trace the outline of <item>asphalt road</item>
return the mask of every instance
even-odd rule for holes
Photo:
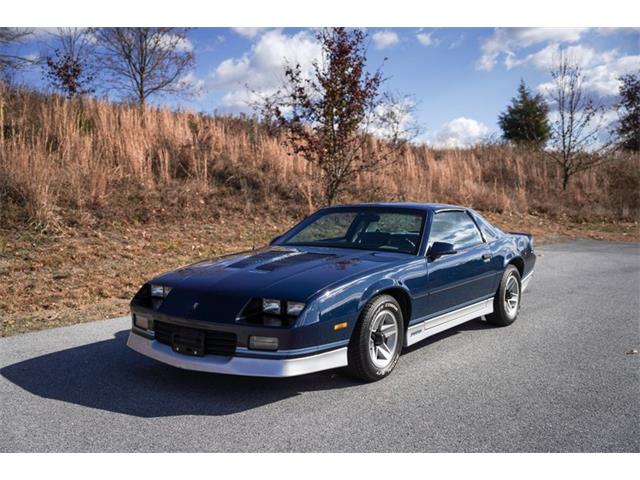
[[[640,347],[640,245],[584,241],[538,248],[538,264],[517,322],[508,328],[493,328],[478,320],[426,340],[405,352],[392,376],[373,384],[358,384],[334,371],[287,379],[256,379],[181,371],[143,357],[125,347],[128,318],[79,325],[0,339],[0,451],[508,451],[640,451],[640,355],[626,353]]]

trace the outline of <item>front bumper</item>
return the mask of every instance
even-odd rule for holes
[[[347,366],[347,346],[320,353],[294,358],[279,359],[257,358],[242,356],[230,356],[208,355],[201,357],[189,356],[174,352],[171,347],[131,331],[127,343],[128,347],[146,356],[167,364],[183,369],[215,373],[250,376],[269,377],[289,377]]]

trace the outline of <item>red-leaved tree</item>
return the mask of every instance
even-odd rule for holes
[[[283,131],[292,153],[299,155],[313,165],[320,176],[323,203],[331,204],[352,184],[359,173],[374,170],[397,157],[395,153],[415,135],[416,130],[411,121],[412,101],[406,97],[398,99],[381,91],[384,80],[380,69],[370,73],[366,67],[366,34],[360,29],[326,28],[316,34],[322,50],[321,58],[313,62],[311,72],[305,71],[300,64],[287,65],[284,73],[285,81],[283,87],[275,94],[260,102],[261,113]]]
[[[52,35],[54,43],[53,52],[45,57],[44,74],[45,80],[56,90],[71,98],[95,92],[94,84],[96,77],[95,59],[93,45],[86,29],[78,28],[58,28],[56,33]]]

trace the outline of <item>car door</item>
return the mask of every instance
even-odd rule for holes
[[[464,210],[446,210],[434,214],[428,239],[429,247],[436,242],[445,242],[453,244],[457,253],[436,258],[429,258],[427,249],[428,288],[427,316],[432,317],[485,299],[493,295],[494,278],[496,274],[495,263],[491,261],[492,254],[471,216]]]

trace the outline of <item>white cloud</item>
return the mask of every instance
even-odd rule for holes
[[[426,143],[439,148],[464,148],[472,146],[480,142],[489,133],[489,129],[485,124],[469,118],[463,117],[459,117],[444,124],[435,134],[429,135],[425,138]]]
[[[396,44],[400,41],[399,37],[396,32],[388,30],[378,31],[373,34],[372,38],[375,48],[379,49],[383,49],[392,46]]]
[[[640,70],[640,55],[631,55],[621,56],[617,50],[611,50],[599,52],[592,48],[578,44],[564,49],[564,53],[571,62],[581,66],[584,77],[583,87],[585,91],[604,97],[612,97],[618,94],[620,84],[619,77],[625,74]],[[560,57],[561,49],[558,44],[552,44],[520,60],[515,60],[511,66],[524,65],[530,64],[539,69],[547,72],[551,70]],[[553,87],[553,83],[549,81],[538,85],[537,90],[547,95]]]
[[[254,38],[267,29],[262,27],[236,27],[232,29],[240,35],[246,38],[252,39]]]
[[[640,34],[640,27],[599,27],[596,29],[598,34],[603,35],[622,34]]]
[[[482,55],[477,64],[477,69],[491,71],[500,57],[505,56],[505,63],[512,61],[516,50],[545,42],[563,42],[576,43],[589,28],[538,28],[522,27],[524,28],[496,28],[492,36],[486,39],[481,45]]]
[[[226,108],[244,109],[256,99],[256,95],[272,94],[281,85],[286,64],[300,64],[304,72],[310,72],[313,61],[320,61],[321,48],[314,36],[305,30],[289,36],[280,30],[271,30],[262,34],[250,50],[239,57],[224,59],[210,75],[208,84],[211,89],[225,92],[222,99],[222,103]]]
[[[619,76],[640,69],[640,55],[624,55],[616,49],[601,51],[579,42],[589,29],[594,35],[610,35],[614,33],[634,33],[640,31],[640,29],[599,29],[577,28],[498,28],[482,45],[483,54],[477,64],[477,68],[490,71],[502,57],[506,69],[511,69],[516,67],[529,66],[548,73],[559,60],[562,52],[569,60],[582,68],[585,79],[583,86],[586,91],[601,97],[611,97],[617,95],[619,86]],[[519,51],[539,44],[545,44],[538,50],[526,55],[518,55]],[[547,95],[552,86],[551,81],[538,85],[537,90]]]
[[[247,79],[251,66],[251,59],[249,55],[246,54],[239,59],[233,58],[228,58],[221,62],[217,67],[212,77],[214,87],[221,87],[233,84]]]
[[[421,32],[415,35],[420,44],[427,46],[433,45],[435,41],[433,37],[433,32]]]
[[[594,67],[589,68],[585,70],[585,79],[584,88],[588,90],[603,96],[613,96],[618,94],[620,84],[619,77],[625,74],[636,72],[640,69],[640,55],[633,55],[631,56],[624,56]]]
[[[532,65],[540,70],[549,71],[557,62],[560,57],[562,52],[573,62],[584,68],[590,67],[604,63],[609,63],[617,58],[619,55],[616,50],[610,50],[602,52],[598,52],[594,49],[580,44],[570,46],[564,49],[557,43],[551,43],[542,49],[521,59],[517,59],[515,56],[506,58],[505,63],[508,69],[518,66],[528,65]]]

